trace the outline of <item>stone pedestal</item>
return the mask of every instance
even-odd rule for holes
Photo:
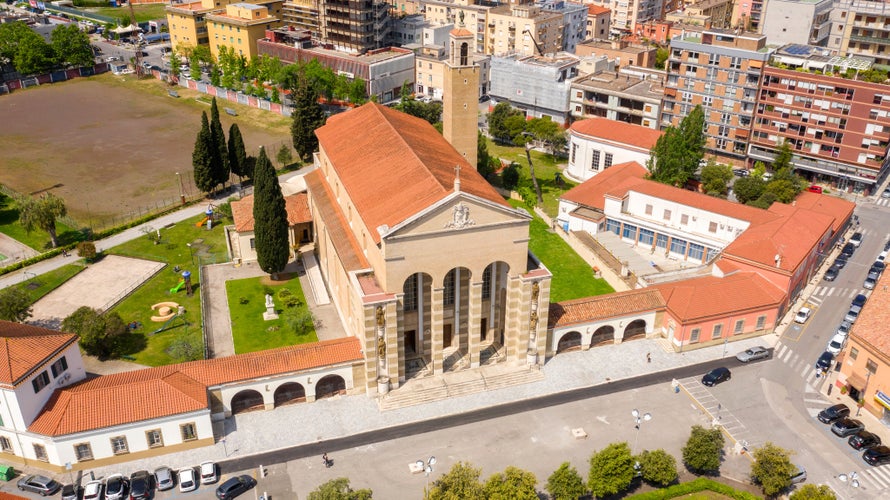
[[[377,386],[378,394],[383,395],[387,394],[390,388],[389,381],[389,377],[385,376],[381,376],[377,378]]]

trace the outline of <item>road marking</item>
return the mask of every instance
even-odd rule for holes
[[[801,378],[809,382],[810,380],[808,376],[807,377],[807,373],[809,370],[809,366],[805,364],[801,369],[800,374]]]
[[[787,350],[786,350],[781,359],[783,363],[787,363],[787,359],[794,353],[789,349]]]
[[[835,290],[835,288],[829,288],[827,292],[827,297],[831,297],[833,294]]]
[[[882,466],[878,468],[870,469],[864,471],[864,475],[871,481],[875,483],[880,487],[886,489],[890,484],[890,476],[886,469],[881,469],[886,466]]]
[[[776,348],[774,356],[778,358],[780,358],[785,352],[788,348],[786,345],[779,343]]]

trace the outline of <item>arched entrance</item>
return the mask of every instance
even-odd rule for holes
[[[506,294],[510,269],[509,265],[501,260],[489,264],[483,272],[482,279],[482,296],[480,330],[480,338],[483,343],[500,345],[504,344],[503,334],[506,321]]]
[[[407,278],[403,284],[402,308],[404,329],[402,334],[403,358],[400,363],[404,363],[406,380],[423,373],[431,358],[431,303],[433,278],[427,273],[414,273]]]
[[[283,384],[276,389],[274,395],[274,406],[277,407],[289,404],[297,403],[306,401],[306,395],[304,387],[301,384],[293,382],[289,382]]]
[[[628,324],[624,331],[623,336],[623,341],[641,339],[645,338],[646,334],[646,323],[643,319],[635,320]]]
[[[590,342],[590,347],[602,345],[614,344],[614,328],[611,326],[602,326],[595,331],[592,336]]]
[[[344,379],[338,375],[328,375],[319,380],[316,385],[316,400],[332,397],[338,395],[345,395],[346,391],[346,387]]]
[[[264,402],[263,397],[257,390],[244,390],[237,393],[232,399],[231,406],[232,414],[235,414],[264,409]]]
[[[573,331],[565,334],[561,337],[557,345],[557,354],[570,351],[579,350],[581,346],[581,333]]]

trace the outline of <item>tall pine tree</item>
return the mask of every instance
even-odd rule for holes
[[[283,270],[287,263],[289,256],[288,223],[285,203],[275,171],[263,148],[257,158],[254,175],[254,204],[253,208],[255,243],[258,263],[262,270],[274,276]]]
[[[650,178],[656,181],[680,187],[684,186],[689,178],[695,174],[704,155],[704,147],[706,143],[706,137],[704,133],[704,112],[699,104],[680,123],[678,127],[669,127],[657,141],[651,152],[651,156],[646,165],[650,172]]]
[[[211,150],[212,140],[210,128],[206,112],[202,112],[202,123],[200,131],[197,135],[193,152],[193,175],[196,186],[203,192],[209,193],[213,190],[217,183],[213,176],[211,164],[212,158]]]
[[[237,124],[233,123],[230,127],[227,149],[228,149],[228,159],[230,171],[239,177],[239,182],[241,182],[244,176],[247,175],[246,168],[246,154],[244,145],[240,130]]]
[[[214,179],[218,185],[225,185],[229,178],[228,152],[224,132],[220,121],[218,108],[216,98],[214,97],[211,104],[211,116],[210,121],[211,141],[211,151],[212,159],[211,166]]]
[[[318,140],[314,132],[325,123],[326,115],[318,102],[319,94],[304,73],[300,73],[295,79],[294,87],[292,91],[293,101],[292,123],[291,130],[294,149],[302,161],[310,161],[314,152],[318,149]]]

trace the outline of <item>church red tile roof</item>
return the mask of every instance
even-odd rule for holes
[[[76,335],[25,324],[4,321],[0,321],[0,386],[12,388],[24,381],[34,371],[47,361],[77,341]]]
[[[337,339],[212,359],[145,369],[97,377],[56,391],[29,428],[30,432],[46,435],[57,436],[132,423],[173,415],[208,410],[207,388],[259,378],[360,361],[363,357],[359,340],[355,336]],[[127,405],[118,405],[110,412],[107,406],[96,402],[102,402],[127,401]]]
[[[636,162],[632,161],[614,165],[604,170],[589,180],[580,184],[563,194],[561,199],[582,205],[602,210],[604,206],[604,195],[608,192],[622,189],[626,192],[627,188],[636,184],[644,179],[648,172],[645,167]]]
[[[391,228],[447,196],[453,192],[456,166],[460,166],[461,191],[501,205],[508,206],[501,195],[426,121],[374,103],[369,103],[350,111],[332,116],[325,125],[316,131],[322,153],[327,155],[336,174],[375,243],[381,242],[377,227],[385,225]]]
[[[663,295],[668,311],[684,324],[696,323],[733,314],[738,314],[778,307],[785,299],[784,292],[757,273],[751,272],[737,272],[724,277],[708,276],[655,285],[649,288],[659,291]]]
[[[641,289],[596,296],[555,303],[551,303],[549,308],[548,329],[564,327],[575,324],[629,315],[639,313],[645,313],[659,310],[665,308],[665,303],[658,291],[650,288]]]
[[[652,149],[664,132],[639,125],[622,122],[605,118],[595,117],[574,122],[570,129],[578,134],[593,138],[601,139],[617,143],[630,145],[647,151]]]
[[[341,264],[347,272],[362,269],[368,269],[370,265],[353,233],[350,229],[341,210],[337,204],[328,184],[324,180],[321,170],[317,169],[304,177],[311,196],[312,205],[318,216],[319,222],[324,224],[323,228],[329,236],[328,240],[334,247]]]
[[[232,213],[235,229],[237,232],[246,232],[254,230],[254,218],[253,214],[254,196],[248,195],[240,200],[231,202]],[[291,195],[284,198],[288,221],[289,225],[293,226],[300,223],[311,222],[312,218],[308,205],[308,198],[307,193],[303,192]]]

